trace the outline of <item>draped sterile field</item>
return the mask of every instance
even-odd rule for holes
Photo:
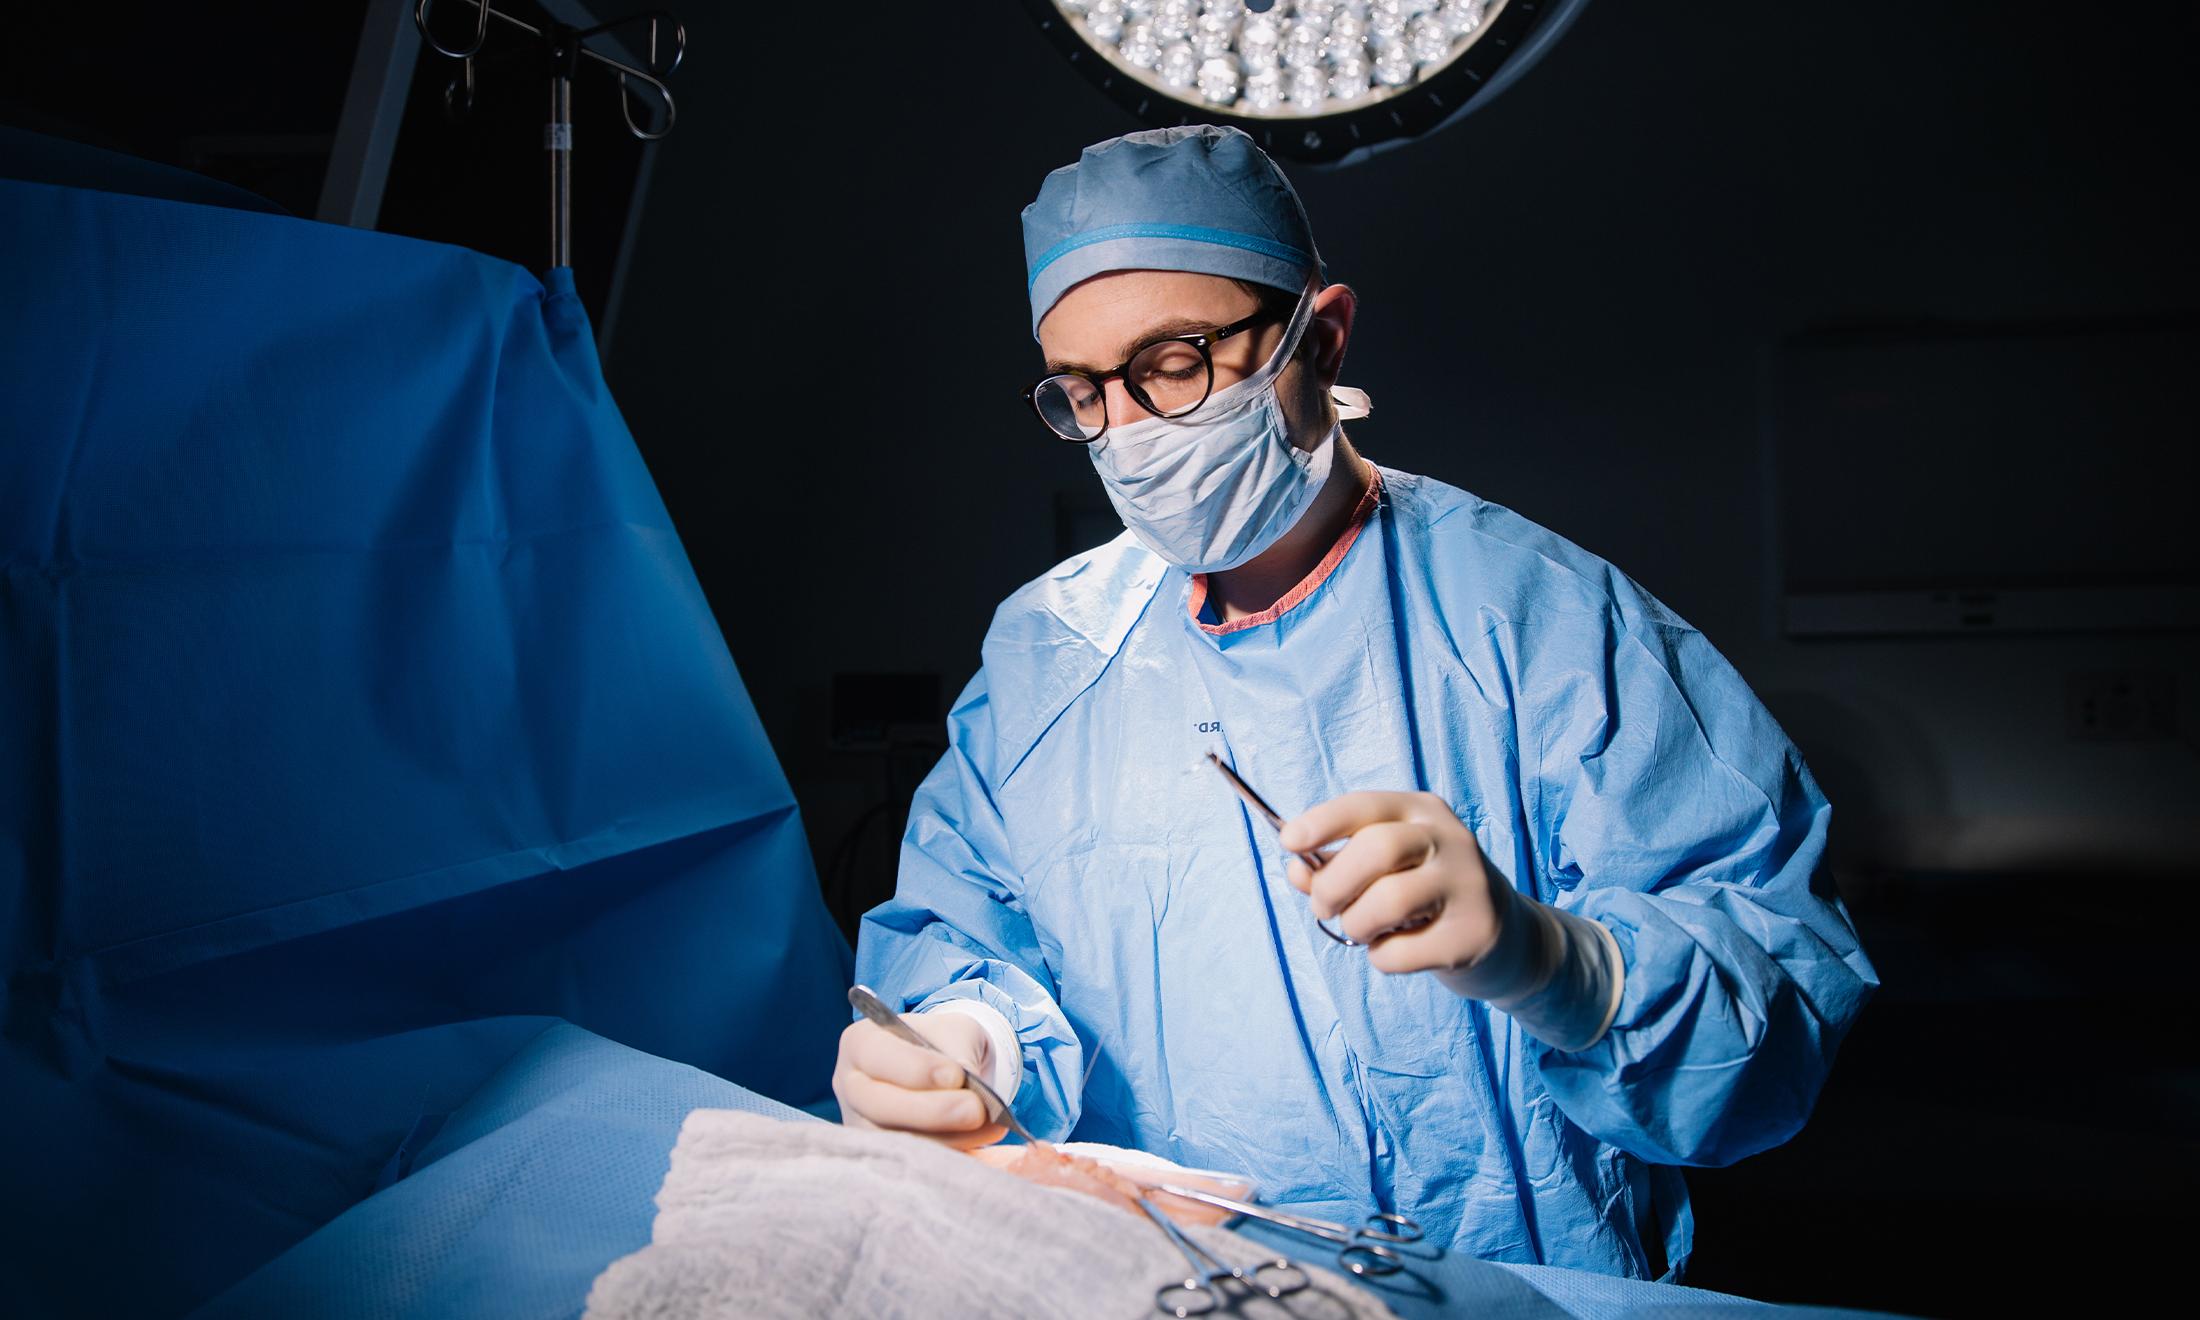
[[[106,191],[0,178],[0,955],[7,960],[0,1076],[12,1131],[3,1226],[23,1314],[167,1314],[206,1298],[407,1171],[409,1161],[488,1076],[559,1020],[801,1105],[824,1097],[849,953],[823,911],[792,797],[648,473],[606,389],[568,270],[546,277],[460,249],[174,198],[206,189],[135,167]]]

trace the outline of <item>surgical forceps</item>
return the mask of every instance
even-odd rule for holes
[[[1194,1272],[1180,1281],[1169,1282],[1156,1291],[1155,1302],[1158,1311],[1181,1318],[1208,1313],[1232,1305],[1232,1300],[1223,1290],[1224,1283],[1233,1282],[1277,1300],[1311,1287],[1310,1275],[1282,1255],[1245,1267],[1232,1267],[1192,1240],[1146,1197],[1141,1196],[1137,1203],[1176,1246]]]
[[[1280,834],[1285,822],[1226,762],[1210,750],[1206,757],[1223,775],[1232,787],[1258,815]],[[1360,943],[1316,919],[1315,924],[1319,930],[1337,943],[1349,947],[1362,947]],[[1308,851],[1291,853],[1311,871],[1319,871],[1327,859],[1324,854]],[[1425,915],[1407,919],[1405,923],[1385,931],[1383,935],[1407,932],[1427,924],[1433,918]]]
[[[1391,1246],[1422,1242],[1424,1234],[1416,1222],[1394,1213],[1370,1213],[1361,1228],[1289,1213],[1273,1207],[1184,1186],[1164,1183],[1155,1185],[1154,1190],[1254,1218],[1337,1245],[1337,1266],[1358,1277],[1391,1275],[1404,1267],[1406,1259]]]
[[[1279,835],[1286,823],[1251,786],[1217,755],[1210,751],[1207,758],[1255,813],[1267,822]],[[1327,859],[1322,854],[1309,851],[1291,853],[1311,871],[1319,871]],[[1319,930],[1337,943],[1350,947],[1358,947],[1360,943],[1333,929],[1317,918],[1315,924]]]

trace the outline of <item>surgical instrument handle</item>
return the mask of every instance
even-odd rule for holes
[[[1338,1223],[1299,1216],[1276,1208],[1176,1184],[1155,1184],[1152,1190],[1223,1209],[1339,1245],[1338,1260],[1341,1267],[1357,1275],[1386,1275],[1404,1268],[1404,1258],[1385,1244],[1404,1244],[1421,1241],[1419,1226],[1399,1215],[1379,1214],[1369,1216],[1370,1224],[1385,1224],[1402,1231],[1370,1227],[1354,1230]]]
[[[1247,1267],[1231,1266],[1188,1236],[1148,1198],[1141,1195],[1136,1202],[1172,1242],[1194,1272],[1179,1282],[1173,1281],[1156,1290],[1156,1309],[1180,1318],[1208,1313],[1231,1304],[1218,1284],[1229,1279],[1276,1300],[1303,1290],[1311,1285],[1311,1277],[1286,1257],[1278,1256]],[[1170,1301],[1172,1293],[1198,1299],[1205,1304],[1195,1306],[1188,1300]]]

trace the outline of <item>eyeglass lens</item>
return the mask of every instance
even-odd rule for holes
[[[1151,344],[1131,359],[1124,371],[1124,384],[1135,400],[1148,411],[1164,417],[1187,414],[1205,400],[1211,388],[1211,365],[1207,354],[1193,344],[1173,339]],[[1049,427],[1066,439],[1088,441],[1102,434],[1109,422],[1105,390],[1084,377],[1064,374],[1048,378],[1033,392],[1033,401]]]

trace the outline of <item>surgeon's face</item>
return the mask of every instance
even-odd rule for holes
[[[1071,287],[1041,321],[1038,336],[1049,370],[1111,371],[1154,340],[1209,331],[1240,321],[1260,309],[1260,299],[1235,282],[1218,276],[1172,271],[1131,270],[1101,274]],[[1351,292],[1343,286],[1331,286],[1317,295],[1315,320],[1306,335],[1314,350],[1297,354],[1278,377],[1277,387],[1294,444],[1312,451],[1327,432],[1330,417],[1325,388],[1334,378],[1334,363],[1324,368],[1325,357],[1341,365],[1344,332],[1349,330]],[[1256,372],[1280,345],[1288,325],[1282,318],[1220,341],[1211,349],[1216,392]],[[1106,383],[1109,426],[1118,426],[1149,417],[1118,379]],[[1341,328],[1333,311],[1340,295],[1343,303]]]

